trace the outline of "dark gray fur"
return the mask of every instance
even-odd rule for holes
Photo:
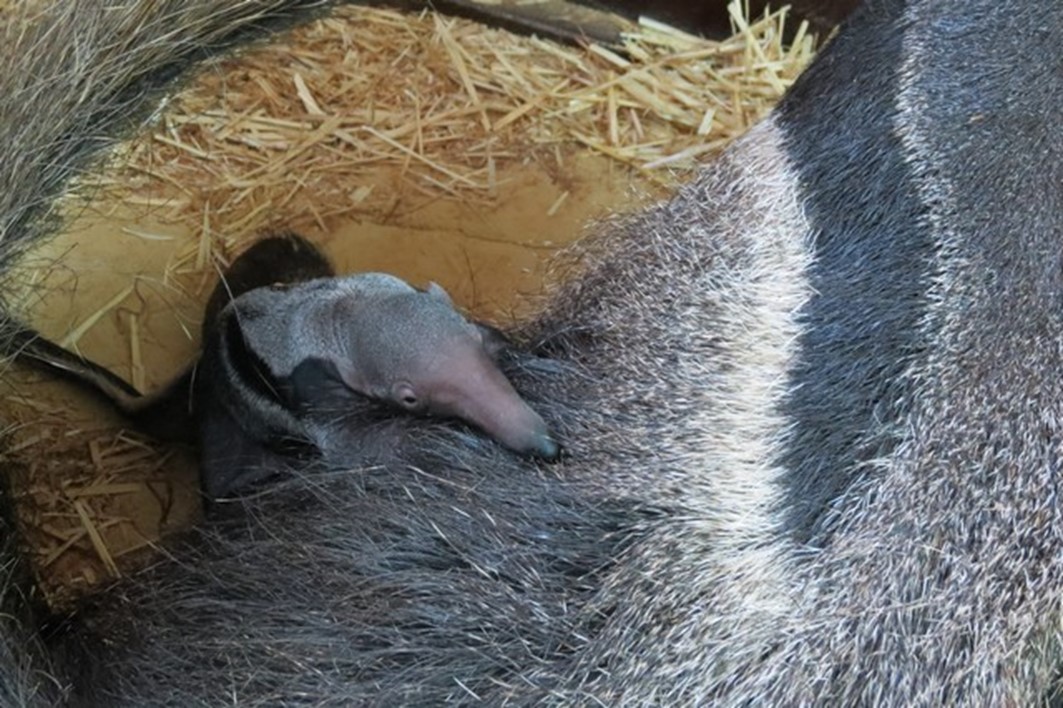
[[[1063,541],[1059,480],[1063,465],[1063,271],[1060,267],[1063,215],[1063,5],[983,0],[871,1],[856,13],[775,112],[670,201],[606,228],[576,255],[577,266],[548,315],[524,329],[539,355],[509,353],[502,365],[572,451],[552,472],[435,420],[349,411],[357,436],[345,464],[298,463],[287,483],[223,507],[224,514],[170,549],[171,557],[98,597],[45,647],[33,640],[32,621],[14,594],[4,619],[4,677],[27,701],[38,698],[32,676],[57,675],[84,705],[438,705],[446,702],[529,705],[1031,705],[1044,698],[1055,677],[1062,645]]]
[[[803,308],[803,321],[830,325],[805,328],[799,353],[792,364],[793,378],[802,384],[792,389],[785,404],[786,414],[794,421],[793,438],[779,460],[788,470],[783,512],[796,540],[807,541],[816,531],[833,501],[849,486],[870,461],[889,453],[897,443],[897,427],[909,411],[904,371],[926,344],[918,323],[926,316],[932,265],[933,234],[923,224],[924,209],[894,126],[897,110],[889,104],[896,98],[903,57],[903,33],[885,27],[887,5],[877,1],[862,11],[868,16],[883,15],[882,21],[865,20],[864,31],[852,31],[837,37],[838,47],[814,64],[777,109],[791,137],[788,147],[806,194],[805,204],[817,258],[808,278],[817,295]],[[862,52],[880,68],[872,72],[854,62],[839,62],[831,57]],[[856,100],[834,87],[857,81],[871,100]]]

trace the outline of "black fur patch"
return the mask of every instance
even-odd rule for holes
[[[925,312],[933,244],[922,222],[923,212],[894,127],[902,50],[900,27],[891,27],[902,3],[892,0],[863,7],[851,18],[852,29],[837,36],[789,92],[778,110],[791,166],[796,169],[814,236],[814,262],[808,275],[815,294],[800,315],[805,330],[790,375],[790,395],[782,410],[796,424],[779,464],[789,470],[783,504],[790,529],[799,540],[808,539],[829,502],[856,480],[858,464],[890,451],[896,440],[882,433],[869,437],[868,431],[903,417],[903,391],[899,376],[922,346],[918,326]]]
[[[282,407],[287,407],[281,392],[282,387],[280,381],[272,374],[264,361],[248,346],[244,337],[239,317],[228,317],[224,323],[224,345],[226,349],[224,360],[232,370],[223,373],[236,377],[257,395]]]

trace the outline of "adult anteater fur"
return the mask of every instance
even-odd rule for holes
[[[509,367],[519,386],[570,443],[571,458],[549,472],[445,426],[421,420],[366,421],[365,444],[343,469],[297,469],[294,481],[232,505],[227,517],[200,529],[152,569],[99,596],[43,647],[19,593],[8,594],[4,624],[4,689],[14,702],[50,702],[61,688],[90,705],[337,705],[458,702],[636,705],[708,704],[1024,705],[1045,696],[1060,654],[1063,553],[1059,476],[1063,452],[1062,240],[1063,236],[1063,5],[986,0],[876,1],[858,10],[774,113],[671,201],[609,228],[587,246],[551,311],[523,332],[540,356],[514,355]],[[96,95],[105,107],[127,69],[29,91],[27,103]],[[34,121],[34,132],[7,144],[15,159],[49,143],[48,122]],[[16,179],[3,197],[11,204],[39,203],[40,194]],[[56,35],[96,48],[71,25],[57,24]],[[3,79],[48,76],[28,63]],[[150,52],[130,60],[143,73],[154,67]],[[128,48],[150,42],[131,28]]]

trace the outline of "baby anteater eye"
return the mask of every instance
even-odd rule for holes
[[[411,386],[407,383],[399,383],[394,388],[394,399],[398,405],[407,410],[414,411],[419,410],[421,406],[421,402],[420,398]]]

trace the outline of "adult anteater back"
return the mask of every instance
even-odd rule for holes
[[[93,675],[75,686],[88,703],[136,705],[435,703],[444,702],[607,704],[1002,704],[1035,702],[1047,691],[1059,651],[1063,575],[1058,473],[1063,455],[1063,332],[1060,321],[1063,154],[1063,6],[980,1],[872,2],[856,14],[774,113],[668,203],[610,227],[587,245],[550,313],[526,329],[540,356],[514,355],[508,363],[517,386],[565,442],[571,456],[554,471],[514,458],[481,439],[431,421],[365,419],[365,441],[341,470],[298,470],[291,482],[239,504],[172,552],[174,557],[97,599],[57,641],[60,659],[81,646],[91,647]]]

